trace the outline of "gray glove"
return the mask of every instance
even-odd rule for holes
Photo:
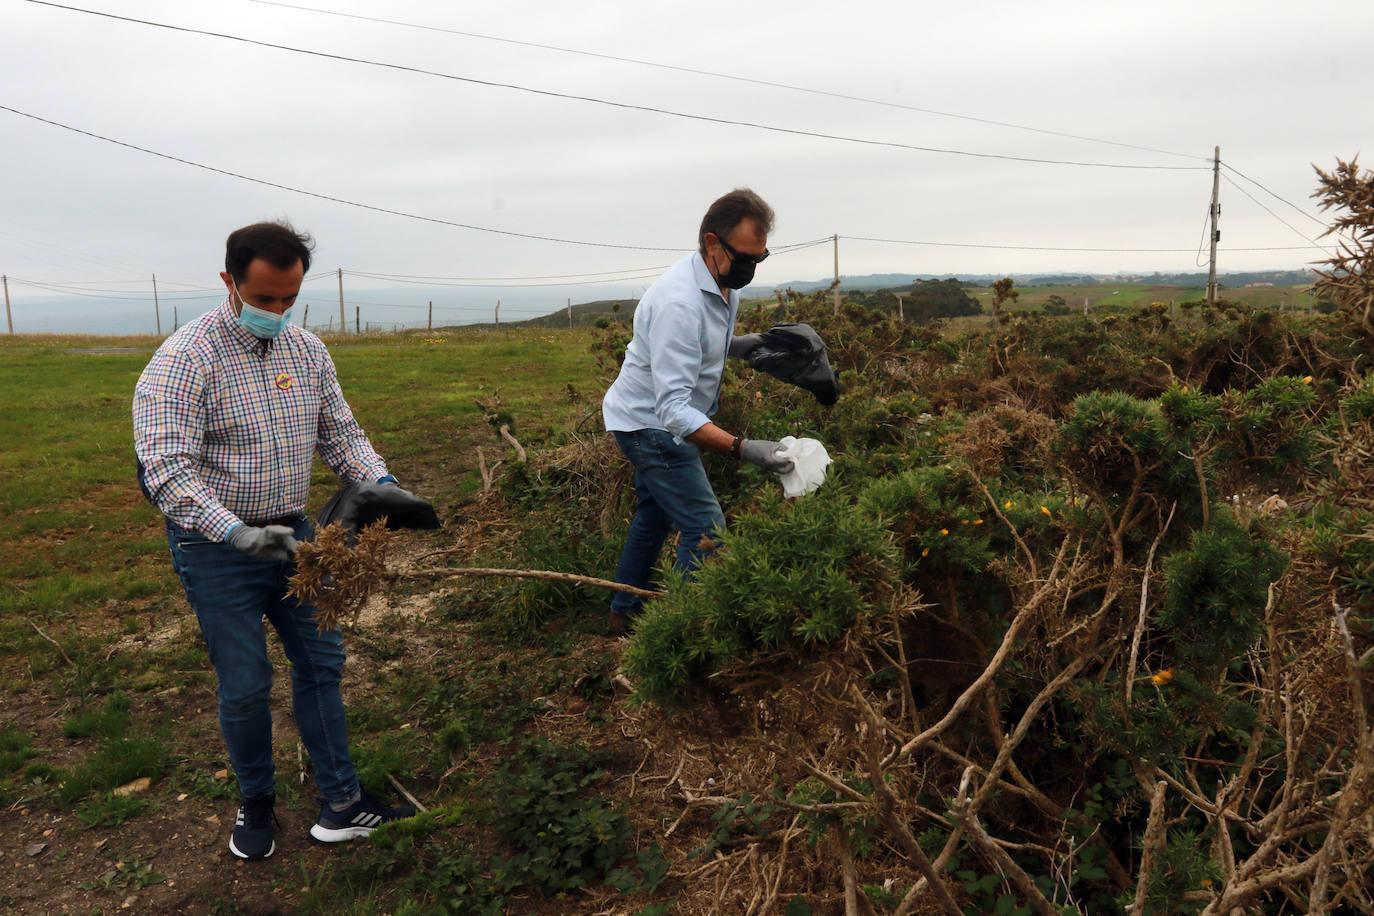
[[[728,356],[738,358],[746,358],[751,351],[762,344],[763,338],[761,334],[756,333],[735,336],[731,337],[727,350]]]
[[[234,548],[252,556],[260,558],[285,561],[290,559],[296,550],[298,545],[292,528],[279,525],[271,525],[260,527],[243,524],[230,531],[225,541]]]
[[[771,440],[746,440],[741,441],[740,450],[740,460],[751,463],[765,470],[778,475],[786,474],[793,470],[795,464],[791,459],[779,457],[776,453],[782,447],[779,442]]]

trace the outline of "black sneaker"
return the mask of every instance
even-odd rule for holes
[[[412,806],[387,807],[364,790],[359,800],[342,811],[334,811],[327,802],[322,803],[321,810],[317,823],[312,826],[310,833],[313,838],[322,842],[341,842],[369,836],[377,827],[384,823],[414,816],[417,810]]]
[[[239,858],[251,860],[264,859],[271,856],[275,850],[274,829],[276,822],[274,811],[275,794],[244,798],[238,810],[235,827],[229,842],[229,850]]]

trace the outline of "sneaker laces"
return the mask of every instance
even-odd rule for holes
[[[275,797],[271,796],[259,796],[244,799],[242,803],[244,826],[248,829],[257,829],[265,827],[276,820],[274,810]]]

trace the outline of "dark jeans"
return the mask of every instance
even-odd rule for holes
[[[688,573],[698,567],[708,548],[701,545],[702,537],[714,538],[724,527],[724,517],[701,462],[699,449],[690,442],[675,443],[672,434],[662,430],[644,429],[631,432],[613,432],[619,447],[635,468],[636,511],[617,567],[615,582],[649,589],[651,573],[670,530],[675,529],[682,534],[674,565],[677,570]],[[611,612],[631,617],[641,609],[643,600],[617,591],[611,601]]]
[[[273,793],[275,782],[269,700],[273,671],[267,655],[264,617],[280,636],[290,666],[296,727],[314,765],[316,783],[325,800],[345,800],[355,793],[359,784],[349,754],[340,684],[345,655],[339,630],[318,634],[313,607],[286,596],[287,580],[293,571],[292,563],[256,558],[168,522],[167,531],[173,564],[198,619],[218,680],[219,716],[222,734],[243,797]],[[310,537],[310,524],[303,516],[294,525],[297,540]]]

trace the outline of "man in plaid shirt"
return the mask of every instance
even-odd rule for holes
[[[264,617],[276,628],[290,662],[295,723],[313,764],[323,804],[310,835],[327,843],[365,836],[383,822],[415,814],[411,807],[390,808],[361,789],[349,753],[340,683],[345,654],[339,630],[318,633],[314,607],[285,596],[297,543],[311,535],[305,511],[313,452],[346,482],[396,483],[345,402],[331,358],[319,338],[288,321],[311,259],[312,239],[283,223],[260,223],[236,230],[227,238],[225,269],[220,275],[230,295],[220,306],[174,333],[159,348],[137,382],[133,402],[134,435],[141,488],[164,515],[173,564],[198,619],[217,675],[221,730],[243,797],[229,847],[241,859],[264,859],[275,851],[275,778],[269,698],[273,671],[266,652]]]

